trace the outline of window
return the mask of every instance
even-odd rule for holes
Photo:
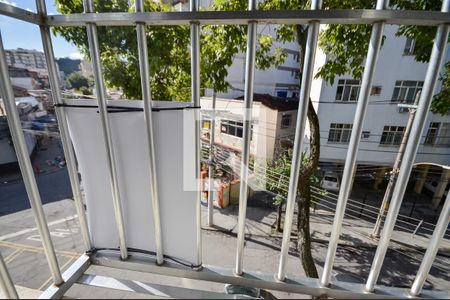
[[[329,132],[328,141],[328,142],[347,143],[349,142],[351,134],[352,126],[352,124],[345,124],[331,123]]]
[[[366,139],[370,137],[370,131],[363,131],[361,137],[362,139]]]
[[[221,131],[222,133],[242,138],[243,136],[243,122],[228,120],[222,120],[221,123]],[[251,138],[252,140],[253,130],[253,124],[251,127]]]
[[[347,79],[342,79],[338,81],[336,96],[335,100],[338,101],[357,101],[360,89],[360,82],[359,80]]]
[[[375,96],[377,96],[381,94],[382,87],[380,86],[372,86],[370,95]]]
[[[437,145],[450,147],[450,123],[443,123],[431,122],[428,130],[425,141],[425,144],[432,145]]]
[[[211,127],[211,120],[205,119],[207,120],[202,120],[202,129],[207,130],[209,130]]]
[[[407,38],[405,45],[404,52],[403,54],[406,55],[414,55],[415,53],[415,47],[416,41],[413,39]]]
[[[422,90],[423,85],[423,81],[396,81],[393,93],[392,100],[394,102],[400,102],[413,103],[418,92]]]
[[[291,124],[292,119],[292,115],[290,114],[286,115],[283,115],[281,121],[281,128],[289,128]]]
[[[425,143],[426,144],[432,145],[435,143],[437,135],[439,128],[439,123],[433,122],[431,122],[426,136]]]
[[[287,98],[287,91],[277,91],[277,97],[286,98]]]
[[[405,131],[405,127],[403,126],[384,126],[384,127],[380,142],[381,145],[400,145],[402,140],[404,131]]]
[[[450,146],[450,123],[441,123],[440,126],[436,142],[436,145],[449,146]]]

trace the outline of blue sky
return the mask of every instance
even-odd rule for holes
[[[5,49],[14,49],[19,47],[29,49],[34,49],[42,51],[43,48],[41,40],[38,26],[30,24],[7,17],[3,16],[0,16],[0,29]],[[56,37],[52,35],[53,46],[56,57],[65,57],[80,58],[81,56],[77,47],[63,39],[62,37]],[[36,12],[35,0],[0,0],[0,2],[11,4],[18,7]],[[47,10],[49,14],[58,14],[54,5],[54,0],[46,0]]]

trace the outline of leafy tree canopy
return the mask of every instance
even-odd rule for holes
[[[186,100],[190,98],[189,28],[185,26],[147,26],[147,36],[152,92],[154,99],[169,99]],[[361,78],[372,26],[364,25],[333,25],[326,26],[320,33],[319,46],[328,57],[326,63],[321,67],[316,75],[333,84],[336,76],[348,74],[355,78]],[[121,88],[127,98],[136,99],[141,97],[136,35],[135,29],[131,27],[98,27],[101,50],[101,58],[107,85]],[[203,87],[212,87],[217,91],[225,91],[230,87],[225,79],[228,74],[226,69],[231,65],[236,54],[246,50],[246,26],[202,26],[201,49],[201,79]],[[271,47],[276,42],[296,41],[296,26],[286,25],[277,27],[275,38],[268,34],[259,34],[257,48],[257,65],[261,70],[282,63],[287,55],[280,49]],[[436,28],[423,26],[399,26],[397,34],[416,40],[415,59],[420,62],[428,62]],[[420,10],[440,10],[442,0],[393,0],[390,5],[397,9]],[[264,0],[258,4],[260,10],[309,9],[309,0]],[[448,72],[450,68],[448,63],[441,77],[443,84],[441,93],[435,96],[433,111],[439,113],[446,113],[450,107],[449,93],[450,85]],[[74,28],[55,28],[54,32],[60,33],[65,39],[74,43],[88,57],[87,39],[85,29],[81,27]],[[376,0],[324,0],[323,9],[341,8],[372,9],[376,6]],[[95,11],[100,12],[116,12],[133,11],[133,5],[129,5],[128,0],[96,1]],[[247,0],[215,0],[208,10],[247,10]],[[57,0],[59,13],[82,13],[82,0]],[[145,11],[172,11],[174,6],[158,1],[145,0]]]

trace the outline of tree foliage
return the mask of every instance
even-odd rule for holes
[[[77,89],[78,90],[83,87],[88,88],[89,88],[89,79],[84,76],[79,72],[73,72],[67,76],[66,81],[69,88]]]

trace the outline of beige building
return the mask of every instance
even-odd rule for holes
[[[294,139],[298,105],[298,101],[293,99],[279,98],[268,95],[255,94],[252,112],[252,131],[250,151],[251,155],[258,158],[272,158],[283,150],[291,147]],[[215,123],[215,145],[239,153],[242,147],[243,127],[244,103],[243,99],[230,99],[216,98]],[[212,109],[212,98],[208,97],[201,98],[203,128],[202,137],[204,141],[208,141],[211,127]]]

